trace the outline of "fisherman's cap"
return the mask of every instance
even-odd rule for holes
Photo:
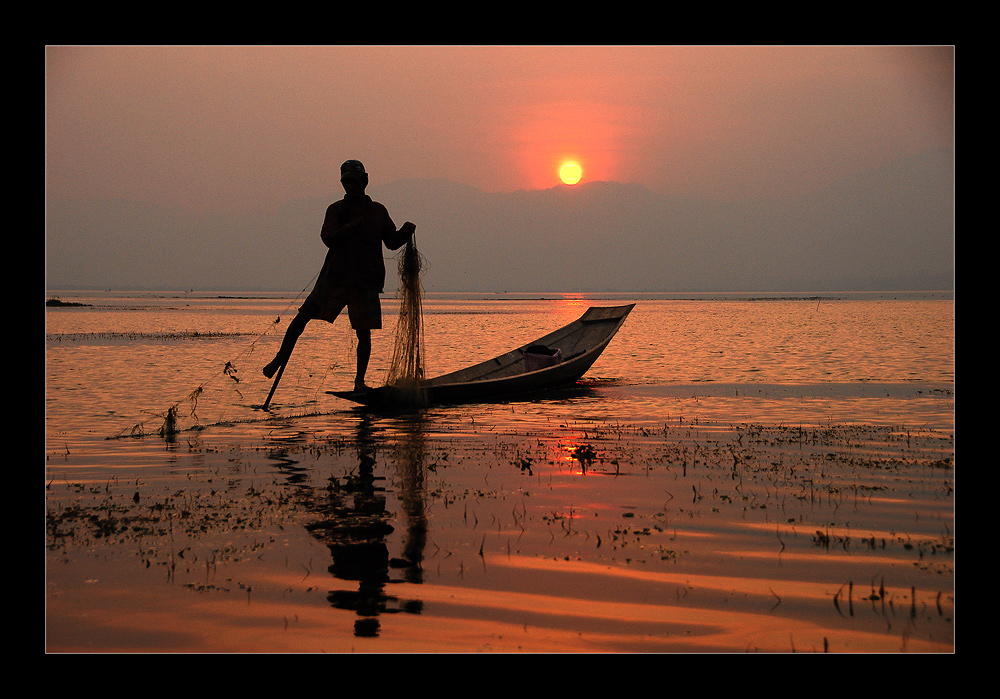
[[[367,176],[367,174],[363,165],[360,161],[351,159],[343,163],[341,167],[341,180],[352,179],[361,179]]]

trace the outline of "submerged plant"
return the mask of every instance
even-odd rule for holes
[[[170,407],[165,415],[163,424],[158,432],[159,436],[166,437],[177,434],[179,430],[177,426],[177,405]]]

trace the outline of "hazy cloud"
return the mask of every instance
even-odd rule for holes
[[[618,284],[629,268],[637,289],[667,284],[802,283],[809,280],[944,273],[922,259],[930,249],[950,267],[953,256],[953,190],[920,200],[933,185],[953,182],[953,160],[926,154],[951,152],[954,145],[954,49],[948,47],[49,47],[46,52],[46,234],[48,283],[105,287],[125,284],[218,287],[248,280],[268,288],[292,288],[322,261],[317,232],[326,204],[341,195],[336,169],[346,157],[362,158],[372,174],[372,190],[400,200],[392,215],[417,222],[421,244],[447,262],[432,263],[432,278],[445,288],[470,280],[503,288],[544,283],[526,262],[505,257],[534,238],[533,263],[544,253],[547,280]],[[584,186],[597,180],[638,185],[596,198],[555,190],[559,160],[569,155],[581,160]],[[402,181],[441,179],[466,188],[464,200],[442,187],[425,188],[409,208]],[[510,259],[506,279],[495,278],[493,259]],[[917,172],[891,169],[916,158],[922,163]],[[932,212],[933,228],[917,221],[916,210]],[[835,189],[871,176],[866,189]],[[903,221],[916,227],[908,237],[898,230]],[[630,244],[648,250],[635,258]]]

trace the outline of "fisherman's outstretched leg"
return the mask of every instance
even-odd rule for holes
[[[263,374],[268,378],[272,378],[279,368],[286,364],[290,356],[299,337],[303,331],[311,317],[305,314],[300,311],[290,323],[287,329],[281,345],[278,352],[273,360],[263,368]]]

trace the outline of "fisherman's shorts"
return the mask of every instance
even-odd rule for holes
[[[310,295],[299,309],[299,313],[311,319],[318,319],[333,323],[346,306],[352,329],[357,330],[376,330],[382,328],[382,318],[379,292],[375,290],[343,285],[331,285],[321,301]]]

